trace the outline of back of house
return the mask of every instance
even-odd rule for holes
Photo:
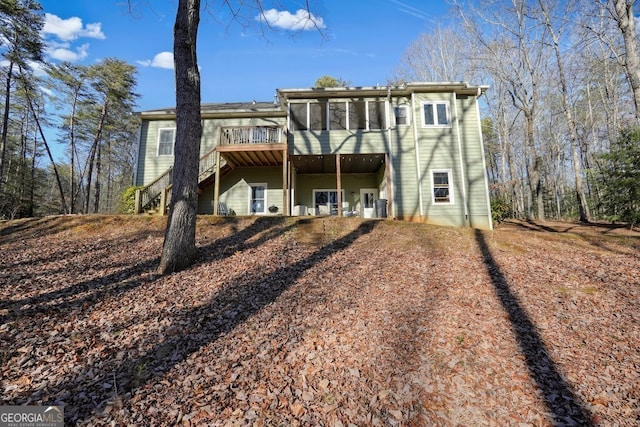
[[[222,215],[327,215],[390,218],[444,225],[492,229],[478,99],[487,88],[460,82],[408,83],[400,86],[278,89],[275,102],[202,104],[203,135],[200,148],[198,213]],[[134,185],[144,186],[137,199],[137,210],[141,211],[154,207],[163,213],[170,199],[171,171],[176,130],[174,108],[140,112],[141,126]]]

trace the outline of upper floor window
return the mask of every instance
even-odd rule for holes
[[[327,130],[327,100],[320,100],[317,102],[309,103],[309,130]]]
[[[423,127],[444,126],[450,126],[449,102],[445,101],[440,101],[436,102],[422,102],[423,118]]]
[[[175,136],[175,128],[166,128],[164,129],[159,129],[158,143],[157,156],[171,156],[173,155]]]
[[[409,119],[409,110],[408,106],[404,105],[402,106],[398,106],[394,107],[394,111],[395,121],[396,126],[405,126],[410,124]]]

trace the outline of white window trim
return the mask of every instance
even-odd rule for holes
[[[452,121],[449,101],[422,101],[421,104],[420,114],[421,116],[422,128],[452,128]],[[424,109],[425,105],[434,105],[434,124],[426,124],[425,121]],[[437,105],[445,105],[448,122],[447,124],[438,124]]]
[[[169,157],[174,155],[175,144],[176,134],[176,128],[158,128],[158,133],[156,151],[156,156],[161,157]],[[160,149],[161,135],[163,131],[169,131],[169,130],[173,131],[173,143],[171,151],[171,154],[160,154]]]
[[[428,173],[430,173],[431,187],[431,199],[432,205],[443,206],[451,205],[455,205],[455,201],[453,183],[453,173],[452,169],[433,169]],[[449,191],[449,202],[436,202],[435,197],[435,191],[434,173],[448,173]]]
[[[268,193],[268,188],[267,183],[249,183],[248,194],[248,211],[247,211],[249,215],[266,215],[268,212],[268,203],[267,199]],[[252,187],[264,186],[264,212],[252,212],[251,208],[252,198]]]
[[[335,188],[332,189],[328,188],[320,188],[316,189],[312,189],[312,207],[314,210],[314,215],[318,215],[319,214],[315,211],[315,207],[316,193],[319,192],[337,192],[339,191]],[[341,194],[342,202],[346,201],[345,200],[345,189],[341,189]],[[339,205],[337,209],[340,209]]]
[[[410,109],[408,105],[397,105],[393,106],[394,110],[393,109],[394,119],[394,125],[397,127],[411,126],[411,120]],[[397,121],[397,117],[395,109],[404,110],[407,121],[407,123],[403,124],[398,124]]]

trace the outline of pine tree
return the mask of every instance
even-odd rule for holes
[[[604,160],[604,165],[600,170],[598,179],[603,190],[600,202],[601,207],[611,220],[629,222],[632,229],[640,220],[640,128],[630,128],[621,130],[619,138],[611,146],[610,152],[602,155],[600,159]]]

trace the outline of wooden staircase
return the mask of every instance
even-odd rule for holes
[[[144,213],[164,215],[170,203],[173,173],[173,167],[171,167],[146,186],[136,191],[134,215]],[[215,180],[216,166],[216,148],[201,156],[199,162],[198,183],[199,187],[203,187]],[[220,173],[229,168],[226,164],[225,160],[221,158]]]

